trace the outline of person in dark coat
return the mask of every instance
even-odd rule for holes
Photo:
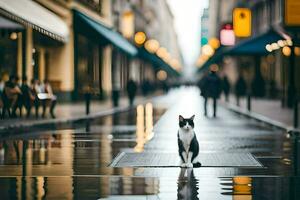
[[[207,116],[207,102],[209,98],[212,98],[213,100],[213,117],[216,117],[217,107],[217,99],[219,98],[222,91],[222,81],[218,75],[217,76],[218,66],[216,65],[212,65],[210,68],[210,73],[202,78],[202,79],[199,83],[199,87],[201,91],[201,95],[203,96],[204,100],[204,115]]]
[[[29,117],[31,112],[32,102],[33,102],[35,98],[34,93],[33,95],[30,87],[27,82],[27,77],[23,77],[22,80],[21,90],[22,94],[22,101],[23,105],[25,108],[27,112],[27,117]]]
[[[223,77],[223,79],[222,84],[223,82],[222,87],[223,85],[223,90],[225,97],[226,102],[230,101],[229,100],[230,85],[229,81],[226,75]]]
[[[240,104],[240,98],[246,95],[247,86],[246,83],[245,78],[244,80],[243,76],[240,75],[236,83],[235,88],[236,99],[237,105],[238,107]]]
[[[147,80],[144,80],[141,87],[143,95],[143,96],[147,96],[149,93],[151,89],[151,85],[149,81],[150,80],[145,79]]]
[[[127,83],[127,95],[128,93],[129,102],[130,106],[132,106],[134,101],[135,95],[136,97],[137,88],[137,84],[131,79],[129,79]]]
[[[6,111],[10,117],[11,116],[15,117],[16,115],[16,110],[18,107],[18,99],[21,94],[22,96],[22,93],[19,87],[17,82],[18,80],[17,76],[12,75],[9,79],[5,84],[4,89],[2,96],[3,102],[3,107],[2,116],[0,117],[4,118],[5,116]],[[10,108],[12,109],[12,113],[11,115]]]

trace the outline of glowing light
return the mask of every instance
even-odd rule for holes
[[[144,44],[144,43],[146,40],[146,34],[143,32],[137,32],[134,37],[134,40],[136,44],[140,45]]]
[[[121,31],[124,37],[127,38],[131,38],[133,36],[134,32],[134,13],[131,11],[127,11],[123,13],[121,21]]]
[[[144,131],[145,127],[144,124],[144,109],[143,105],[138,105],[136,109],[137,109],[136,127],[136,146],[134,147],[134,151],[137,152],[142,152],[144,149],[145,140],[144,139]]]
[[[293,46],[293,43],[291,39],[287,39],[289,40],[286,40],[288,46]]]
[[[156,75],[158,80],[163,81],[167,79],[167,74],[164,70],[160,70],[156,73],[158,74]]]
[[[145,46],[146,50],[150,52],[151,53],[155,53],[159,48],[159,43],[158,41],[154,39],[149,39],[151,40],[146,41]]]
[[[163,62],[169,63],[171,60],[171,56],[168,52],[161,58],[165,61]]]
[[[273,50],[271,45],[269,44],[267,44],[266,47],[265,47],[268,52],[272,52]]]
[[[202,52],[203,54],[208,56],[211,57],[214,53],[215,52],[213,48],[209,45],[204,45],[202,48]]]
[[[180,68],[180,64],[178,60],[176,59],[171,59],[170,64],[171,66],[177,70],[181,69]]]
[[[291,55],[291,48],[287,46],[286,46],[282,48],[282,52],[284,56],[288,56],[287,57]]]
[[[295,47],[294,50],[294,52],[296,56],[300,56],[300,47]]]
[[[235,43],[235,35],[233,30],[224,29],[220,31],[220,40],[222,45],[229,46],[233,46]]]
[[[18,37],[16,32],[12,32],[10,35],[10,39],[12,40],[16,40],[17,38]]]
[[[146,141],[148,141],[152,139],[154,135],[153,130],[153,105],[151,103],[147,103],[145,107],[146,115],[146,124],[145,137]]]
[[[218,49],[220,46],[220,41],[216,38],[211,38],[208,43],[213,49]]]
[[[161,58],[162,58],[166,56],[167,53],[168,55],[167,49],[163,47],[161,47],[157,50],[156,55]]]
[[[252,179],[251,177],[243,176],[236,176],[238,177],[233,177],[233,180],[234,184],[238,184],[240,185],[247,184],[251,184],[252,180]]]
[[[278,40],[277,43],[280,47],[284,47],[285,45],[284,41],[282,40]]]
[[[273,43],[271,44],[272,50],[276,50],[280,48],[278,44],[277,43]]]

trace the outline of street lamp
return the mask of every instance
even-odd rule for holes
[[[159,43],[158,41],[154,39],[149,39],[151,40],[146,41],[144,47],[145,45],[146,50],[151,53],[155,53],[159,48]]]
[[[143,32],[137,32],[134,37],[134,40],[137,45],[141,45],[145,43],[146,39],[147,38],[145,33]]]
[[[122,14],[121,29],[121,31],[124,37],[127,38],[127,39],[132,37],[134,33],[134,13],[131,11],[127,11]]]
[[[160,70],[156,73],[158,74],[156,75],[158,80],[163,81],[167,79],[167,74],[164,70]]]
[[[282,48],[282,51],[283,55],[289,57],[291,54],[291,48],[287,46],[286,46]]]

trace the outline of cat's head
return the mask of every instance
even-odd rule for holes
[[[188,130],[192,130],[194,127],[194,119],[195,115],[191,116],[193,117],[187,118],[182,117],[184,116],[179,115],[179,126],[181,129]]]

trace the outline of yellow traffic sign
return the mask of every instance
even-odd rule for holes
[[[247,37],[251,36],[251,10],[247,8],[235,8],[233,11],[233,26],[234,32],[237,37]]]
[[[300,1],[298,0],[285,0],[285,24],[288,26],[299,26],[300,24]]]

